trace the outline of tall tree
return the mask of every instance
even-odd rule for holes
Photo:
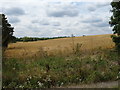
[[[5,15],[4,14],[0,14],[2,15],[2,47],[3,51],[7,48],[8,44],[13,40],[13,36],[12,36],[14,31],[12,30],[15,28],[11,27],[11,23],[10,25]]]
[[[112,8],[111,12],[113,12],[113,15],[111,17],[111,21],[109,22],[111,26],[112,27],[113,27],[114,36],[113,34],[112,37],[114,43],[115,41],[116,48],[119,54],[120,54],[120,0],[116,0],[118,1],[113,0],[111,3]]]

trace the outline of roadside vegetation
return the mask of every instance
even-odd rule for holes
[[[50,55],[42,49],[40,50],[38,55],[41,55],[42,52],[42,56],[37,56],[30,58],[4,58],[3,65],[3,88],[12,88],[10,87],[19,88],[45,88],[58,87],[62,87],[68,85],[76,84],[91,83],[102,82],[107,81],[111,81],[118,80],[120,76],[118,75],[120,75],[118,70],[120,69],[118,63],[118,56],[117,52],[113,49],[101,49],[100,47],[95,49],[92,53],[86,52],[88,54],[83,53],[81,49],[81,44],[78,44],[78,43],[74,45],[74,48],[71,54],[64,56],[64,53],[60,52],[54,55]]]

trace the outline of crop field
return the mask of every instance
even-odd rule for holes
[[[93,36],[87,36],[81,37],[65,38],[61,39],[47,40],[43,41],[27,42],[19,42],[10,44],[6,52],[5,51],[6,57],[11,58],[15,57],[18,58],[24,58],[22,57],[26,58],[26,57],[28,58],[40,56],[44,54],[44,53],[48,53],[46,54],[50,56],[53,55],[60,55],[62,54],[64,56],[70,55],[76,47],[76,44],[80,50],[83,54],[87,54],[88,53],[93,52],[97,49],[110,49],[114,47],[114,43],[113,43],[111,38],[110,35],[97,35]]]
[[[3,69],[3,84],[2,82],[3,88],[9,88],[13,87],[20,88],[47,88],[62,87],[80,84],[94,83],[99,82],[112,81],[119,80],[120,76],[118,70],[120,69],[118,63],[117,64],[118,58],[118,56],[114,49],[114,44],[111,39],[110,35],[98,35],[94,36],[74,37],[69,38],[65,38],[50,40],[41,41],[29,42],[23,42],[11,43],[8,48],[5,52],[5,57],[2,63]]]

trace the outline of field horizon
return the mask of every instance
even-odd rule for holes
[[[95,50],[96,49],[109,49],[114,47],[114,44],[111,38],[111,34],[107,34],[103,35],[93,35],[87,36],[73,37],[65,38],[55,39],[39,41],[27,42],[22,42],[10,43],[8,47],[8,48],[5,53],[6,57],[11,58],[15,58],[13,57],[17,58],[26,57],[39,56],[38,52],[39,53],[46,53],[46,51],[48,55],[56,55],[58,53],[59,55],[59,53],[63,54],[64,52],[64,55],[69,55],[73,50],[76,46],[77,45],[81,46],[80,47],[80,50],[84,52],[84,53],[89,51],[90,52]]]

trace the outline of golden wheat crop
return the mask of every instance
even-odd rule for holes
[[[110,36],[112,35],[108,35],[108,34],[106,35],[96,35],[92,36],[76,37],[72,38],[74,39],[70,38],[65,38],[49,40],[42,41],[26,42],[21,42],[13,43],[9,44],[8,48],[5,53],[5,56],[8,57],[16,58],[29,57],[44,56],[47,54],[48,55],[68,55],[70,54],[77,43],[82,44],[81,48],[80,49],[80,50],[85,52],[90,51],[101,48],[103,49],[107,49],[115,47],[114,46],[114,42],[113,44],[112,40]]]

